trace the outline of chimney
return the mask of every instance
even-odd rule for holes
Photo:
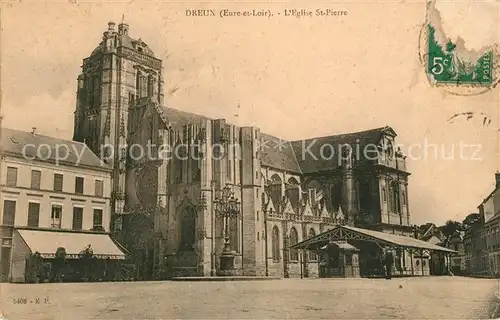
[[[496,189],[500,188],[500,172],[497,171],[495,174],[495,180],[496,184],[495,187]]]
[[[110,33],[114,32],[115,23],[111,21],[109,22],[108,23],[108,32],[112,32]]]
[[[35,132],[37,128],[36,127],[32,127],[32,131],[31,134],[34,135],[35,135]]]

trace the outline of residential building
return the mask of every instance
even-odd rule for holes
[[[111,170],[83,143],[63,140],[33,133],[3,128],[1,132],[2,157],[0,164],[0,201],[3,209],[0,214],[0,233],[2,248],[0,254],[1,267],[0,272],[2,281],[24,281],[24,275],[26,260],[30,254],[37,252],[45,259],[52,259],[58,247],[65,247],[69,258],[73,258],[88,245],[92,245],[96,257],[113,257],[122,259],[124,254],[110,238],[110,206]]]
[[[496,184],[494,189],[481,203],[478,207],[480,216],[480,221],[484,224],[481,232],[475,232],[476,237],[479,233],[484,243],[485,253],[482,259],[483,263],[480,264],[484,266],[489,276],[493,276],[500,275],[500,173],[496,172],[495,177]],[[475,241],[479,242],[482,241],[476,238]]]
[[[450,256],[450,268],[452,272],[456,275],[462,275],[466,273],[466,256],[464,244],[464,240],[465,232],[463,231],[458,231],[451,235],[444,245],[444,246],[457,252]]]
[[[423,241],[429,242],[429,243],[445,247],[446,243],[445,237],[443,233],[439,227],[432,223],[428,223],[421,227],[418,233],[417,238]],[[448,274],[449,257],[441,252],[432,252],[430,255],[430,274],[435,275],[443,275]]]
[[[464,240],[465,264],[466,274],[477,276],[489,274],[488,269],[489,261],[484,236],[484,224],[479,213],[473,213],[464,219],[465,231]]]

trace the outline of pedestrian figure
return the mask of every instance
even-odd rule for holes
[[[385,263],[386,275],[386,279],[391,279],[392,277],[392,267],[394,260],[392,252],[389,248],[385,253]]]

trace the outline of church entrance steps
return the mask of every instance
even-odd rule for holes
[[[282,278],[278,277],[274,277],[256,276],[214,276],[212,277],[174,277],[170,280],[175,281],[252,281],[273,280],[278,280]]]

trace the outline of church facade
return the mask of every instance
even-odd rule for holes
[[[288,141],[263,133],[256,127],[238,127],[222,119],[214,119],[165,107],[162,63],[143,40],[131,38],[128,24],[122,23],[115,30],[115,24],[110,22],[101,42],[83,62],[82,72],[78,77],[77,105],[75,113],[74,140],[82,141],[112,167],[112,231],[117,240],[128,249],[138,268],[138,277],[144,279],[158,279],[170,276],[208,276],[218,273],[220,255],[224,245],[224,221],[214,213],[214,201],[226,185],[231,189],[241,204],[241,213],[228,221],[230,245],[235,257],[235,267],[239,275],[297,277],[318,275],[318,256],[313,252],[301,256],[297,250],[287,250],[289,246],[341,224],[409,236],[413,235],[408,198],[408,174],[404,156],[395,147],[396,133],[389,126],[360,132],[296,141]],[[404,253],[396,257],[400,261],[408,261]]]

